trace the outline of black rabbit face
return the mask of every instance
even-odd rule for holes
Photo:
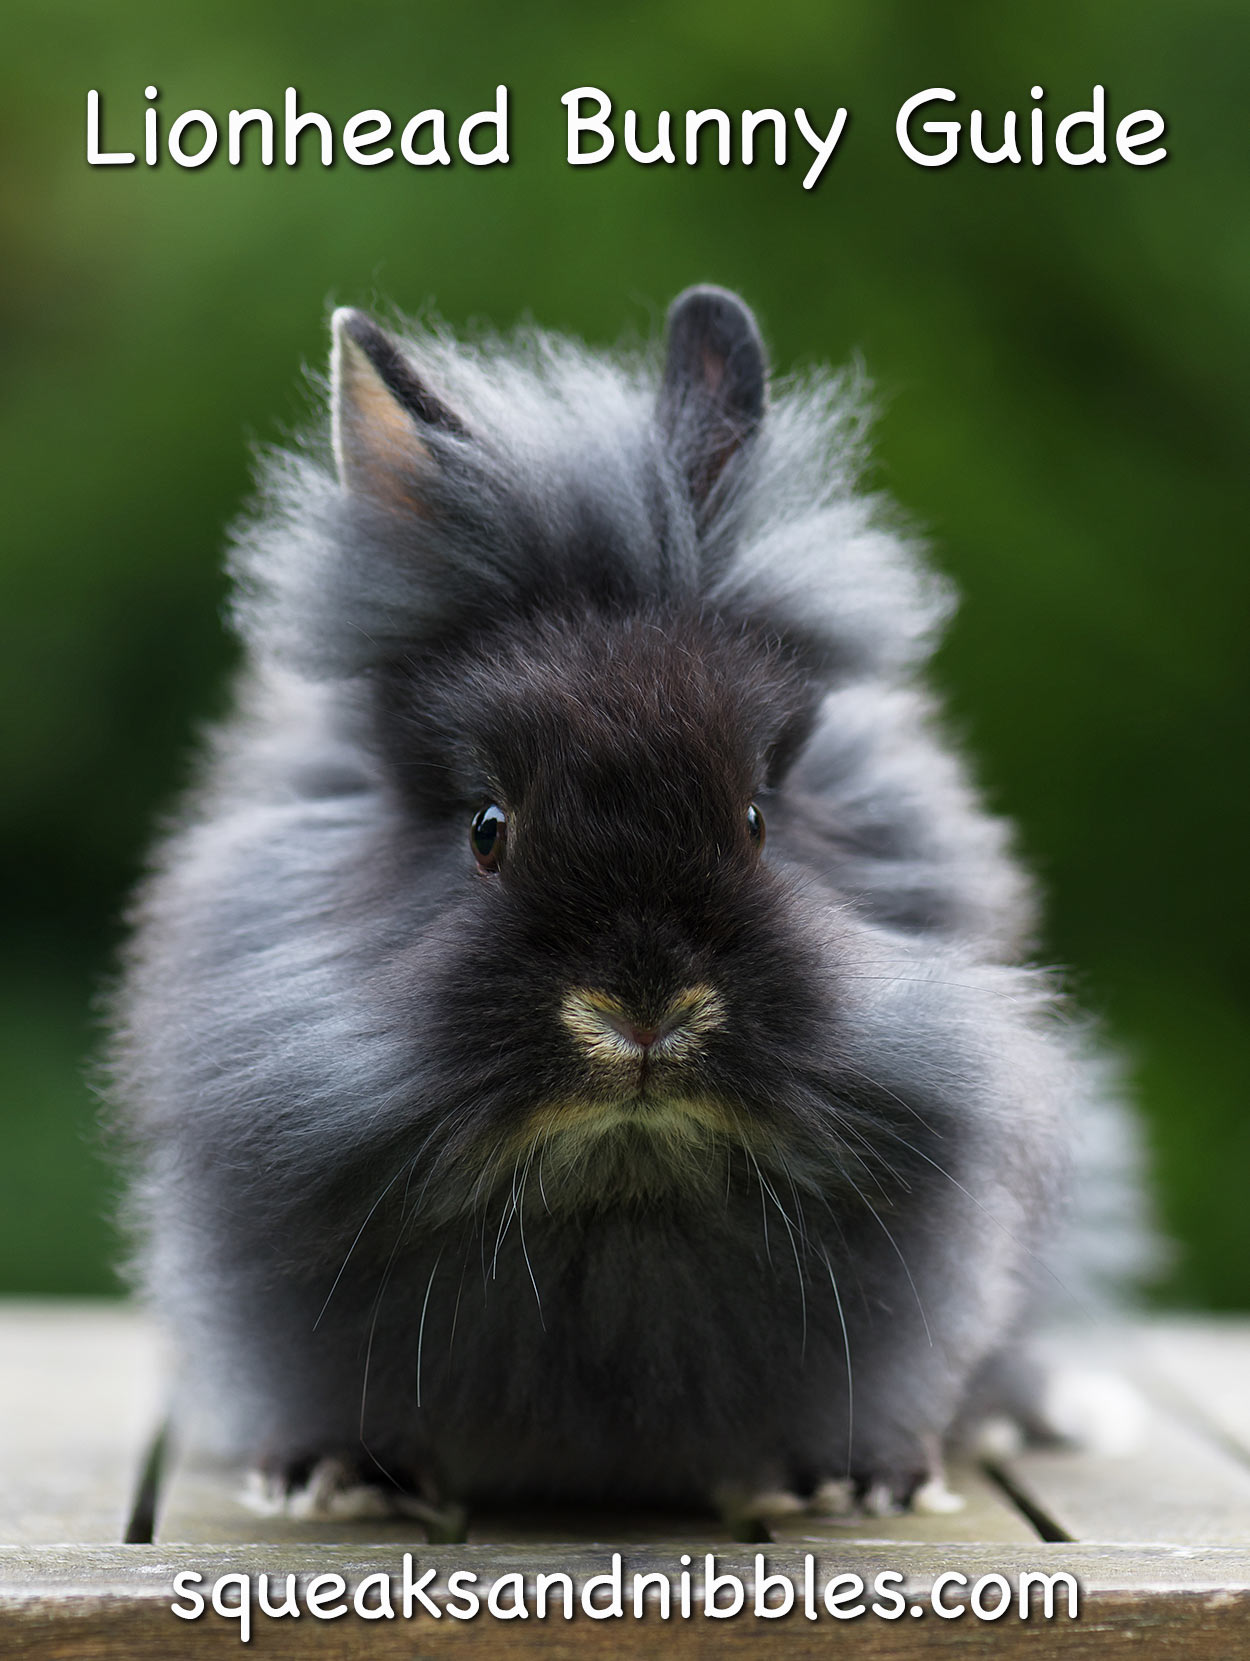
[[[510,1173],[516,1152],[542,1142],[547,1189],[579,1198],[724,1179],[725,1149],[752,1148],[787,1130],[777,1117],[778,1055],[792,1053],[824,1031],[829,975],[795,904],[791,879],[765,846],[765,823],[780,756],[793,755],[813,717],[817,693],[797,663],[757,634],[716,618],[658,614],[544,620],[503,641],[483,641],[431,671],[404,665],[386,682],[382,735],[414,848],[427,851],[434,836],[463,870],[433,970],[420,952],[424,1027],[441,1056],[447,1100],[465,1104],[447,1122]]]

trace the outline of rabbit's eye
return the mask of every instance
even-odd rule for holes
[[[497,804],[491,803],[478,812],[472,820],[470,836],[471,845],[479,867],[485,872],[492,872],[497,869],[506,838],[507,819],[505,813]]]
[[[765,837],[765,826],[763,817],[758,808],[755,804],[751,804],[747,811],[747,822],[748,832],[753,848],[757,853],[763,848]]]

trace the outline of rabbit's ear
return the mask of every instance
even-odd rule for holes
[[[659,418],[685,472],[694,502],[704,504],[728,462],[750,442],[764,414],[767,373],[765,352],[754,317],[738,296],[717,287],[706,285],[689,288],[676,298],[669,311],[667,357],[658,410]]]
[[[333,446],[340,479],[347,489],[393,504],[414,505],[413,479],[433,459],[424,435],[433,430],[464,437],[461,421],[426,389],[393,341],[364,312],[342,307],[333,314],[332,384]]]

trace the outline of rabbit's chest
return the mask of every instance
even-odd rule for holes
[[[766,1241],[759,1229],[641,1230],[635,1224],[602,1225],[576,1242],[532,1233],[470,1262],[425,1303],[418,1369],[422,1433],[455,1491],[525,1492],[572,1498],[607,1490],[660,1498],[707,1490],[709,1473],[727,1481],[726,1450],[746,1481],[780,1448],[825,1443],[846,1369],[843,1342],[834,1303],[787,1241]]]

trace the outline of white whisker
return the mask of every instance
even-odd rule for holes
[[[415,1386],[416,1406],[420,1408],[422,1401],[422,1359],[424,1332],[428,1307],[435,1277],[444,1249],[440,1247],[430,1274],[422,1305],[418,1334]]]
[[[847,1477],[850,1477],[853,1459],[854,1400],[852,1362],[848,1327],[838,1286],[827,1251],[822,1242],[821,1251],[833,1292],[842,1333],[846,1365],[847,1391]]]

